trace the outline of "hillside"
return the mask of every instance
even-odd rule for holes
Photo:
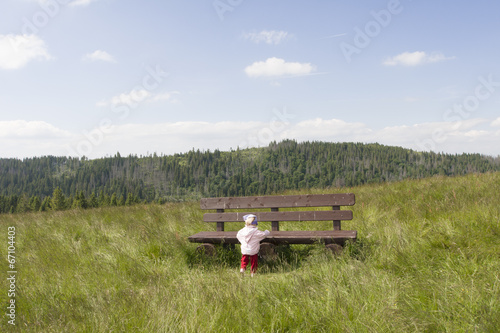
[[[429,178],[338,189],[290,190],[286,194],[350,191],[356,193],[356,204],[352,207],[354,219],[343,224],[343,228],[358,230],[358,242],[347,247],[339,258],[335,258],[320,245],[280,247],[278,261],[261,261],[256,277],[242,279],[238,272],[240,256],[239,251],[220,251],[216,258],[210,259],[195,255],[196,244],[188,243],[187,237],[206,228],[198,202],[155,204],[139,204],[128,207],[105,207],[89,210],[75,210],[0,215],[0,222],[7,244],[7,227],[15,227],[17,264],[16,327],[9,326],[6,315],[0,322],[0,332],[358,332],[500,332],[500,172],[454,177],[437,176]],[[7,265],[4,261],[0,289],[8,291]],[[7,292],[1,292],[0,302],[6,306],[9,301]],[[7,258],[7,246],[0,246],[0,257]],[[260,229],[271,228],[267,223],[261,223]]]
[[[227,152],[194,151],[168,156],[122,157],[118,154],[112,157],[93,160],[52,156],[20,160],[12,159],[0,159],[0,213],[45,210],[51,208],[49,198],[58,187],[67,202],[61,206],[72,207],[89,207],[131,204],[141,202],[175,201],[199,198],[203,196],[233,196],[269,194],[290,190],[332,187],[355,186],[365,184],[424,178],[436,175],[452,176],[500,170],[500,159],[474,154],[455,155],[418,152],[406,149],[375,144],[308,142],[299,143],[288,140],[278,143],[271,143],[268,147],[239,150]]]

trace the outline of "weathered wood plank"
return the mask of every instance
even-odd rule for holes
[[[273,231],[261,242],[266,242],[276,244],[312,244],[318,241],[322,241],[326,244],[342,244],[349,240],[355,241],[357,237],[357,231],[353,230],[328,230],[326,231]],[[188,241],[196,243],[233,244],[239,244],[239,243],[236,237],[237,231],[227,232],[219,232],[200,232],[192,236],[188,237]]]
[[[344,244],[346,241],[351,240],[355,241],[357,238],[357,231],[353,230],[329,230],[325,231],[281,231],[276,234],[272,232],[264,241],[276,244],[286,243],[287,244],[311,244],[315,243],[319,240],[326,244],[330,244],[334,243],[339,244]]]
[[[213,198],[204,198],[200,200],[200,205],[201,209],[242,209],[265,208],[270,208],[277,207],[281,208],[304,207],[338,206],[351,206],[355,204],[355,197],[354,193],[341,193],[339,194],[326,194],[304,195],[270,196],[235,197]]]
[[[272,225],[272,231],[279,231],[279,221],[271,221]],[[279,208],[278,207],[275,207],[271,208],[271,211],[274,212],[278,212],[279,210]]]
[[[217,224],[217,231],[224,231],[224,221],[218,221]],[[217,209],[217,213],[224,213],[224,209]]]
[[[333,223],[333,230],[341,230],[341,221],[339,220],[334,220]],[[332,210],[336,211],[340,210],[340,206],[332,206]]]
[[[257,216],[257,220],[262,222],[267,221],[317,221],[352,220],[354,214],[349,210],[335,210],[330,211],[302,211],[270,212],[253,212]],[[206,222],[243,222],[243,216],[250,213],[246,212],[228,212],[224,213],[205,213],[203,220]]]

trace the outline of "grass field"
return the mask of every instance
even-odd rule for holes
[[[258,274],[253,278],[238,274],[240,251],[221,250],[215,258],[206,258],[195,254],[196,245],[188,242],[187,237],[197,232],[215,227],[202,223],[202,213],[197,202],[13,215],[0,215],[0,302],[2,309],[0,332],[15,332],[500,332],[500,172],[452,178],[438,177],[415,181],[370,185],[355,188],[314,190],[306,193],[355,192],[354,221],[343,223],[343,229],[358,229],[358,242],[347,246],[342,255],[336,258],[321,245],[300,245],[280,248],[278,260],[268,262],[261,260]],[[16,326],[8,324],[9,286],[7,270],[8,227],[16,227]],[[283,228],[331,228],[331,223],[302,225],[294,223]],[[260,229],[271,228],[266,223],[260,223]]]

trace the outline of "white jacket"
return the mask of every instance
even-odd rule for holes
[[[263,231],[258,230],[258,228],[254,226],[247,226],[237,232],[237,238],[241,244],[241,251],[243,255],[254,255],[258,253],[260,248],[260,241],[264,239],[268,235],[271,233],[267,230]]]

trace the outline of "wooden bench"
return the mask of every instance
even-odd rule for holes
[[[335,252],[349,240],[355,241],[357,237],[357,230],[341,230],[341,220],[352,220],[353,215],[351,210],[340,210],[341,206],[351,206],[355,204],[355,195],[351,193],[343,193],[341,194],[299,195],[208,198],[201,199],[200,204],[202,210],[217,210],[213,213],[204,213],[204,222],[216,223],[216,231],[203,231],[189,237],[188,241],[196,243],[204,243],[199,248],[213,254],[215,250],[213,244],[240,244],[236,237],[237,231],[224,231],[224,224],[228,222],[240,222],[242,228],[244,225],[243,216],[250,213],[255,214],[259,222],[271,222],[272,228],[271,233],[262,242],[276,245],[281,244],[311,244],[321,241]],[[297,222],[314,221],[332,221],[332,230],[312,231],[280,231],[279,222]],[[310,209],[306,210],[291,210],[292,208],[306,208],[323,207],[331,207],[327,210]],[[270,209],[270,211],[257,211],[263,209]],[[226,212],[226,210],[239,210],[237,211]],[[284,208],[288,209],[285,211],[279,211]]]

